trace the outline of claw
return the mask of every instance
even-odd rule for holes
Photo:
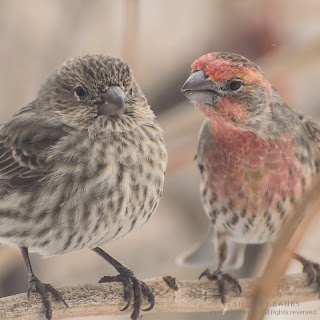
[[[125,293],[124,295],[124,299],[127,303],[125,307],[120,310],[120,311],[124,311],[127,310],[131,303],[133,294],[133,284],[131,279],[128,279],[128,284],[124,285],[124,289]]]
[[[238,295],[241,295],[242,293],[242,288],[240,284],[238,283],[236,287],[237,287]]]
[[[130,305],[131,303],[131,297],[129,301],[128,299],[128,301],[124,308],[120,309],[121,312],[126,311]]]
[[[144,282],[140,281],[130,272],[126,272],[115,276],[106,276],[100,279],[99,283],[112,282],[122,282],[124,286],[124,299],[126,302],[126,306],[119,311],[123,311],[127,310],[130,305],[133,297],[134,298],[133,311],[131,315],[131,319],[135,320],[139,319],[140,313],[140,309],[143,311],[150,311],[154,306],[155,302],[154,295],[148,287]],[[145,309],[141,309],[141,305],[143,301],[145,296],[150,304],[150,306]]]
[[[148,301],[150,305],[148,308],[142,309],[140,310],[144,311],[148,311],[152,310],[155,304],[155,299],[153,294],[147,285],[143,282],[141,282],[141,286],[143,295],[146,296],[147,296]]]
[[[217,281],[218,289],[222,304],[225,304],[228,300],[229,297],[227,291],[226,282],[228,282],[234,286],[240,296],[241,292],[242,294],[242,289],[238,280],[227,273],[222,273],[222,271],[218,270],[212,273],[210,273],[209,269],[207,269],[200,275],[199,279],[200,279],[205,276],[206,277],[211,281],[215,280]]]
[[[310,285],[317,280],[317,282],[319,281],[320,277],[319,267],[317,264],[310,262],[308,262],[305,266],[304,264],[303,272],[306,273],[307,273],[309,281],[308,286]]]
[[[308,275],[308,279],[309,281],[307,286],[309,286],[315,281],[316,277],[316,270],[314,268],[312,263],[307,261],[305,261],[305,263],[303,265],[303,272],[307,274]]]
[[[231,274],[225,273],[227,274],[223,274],[223,276],[225,279],[226,280],[234,286],[238,292],[238,296],[239,295],[242,293],[242,289],[240,284],[238,280],[230,275]]]
[[[143,296],[141,287],[141,283],[139,280],[135,279],[133,279],[133,284],[134,284],[133,288],[135,297],[133,309],[133,312],[131,316],[131,319],[138,319],[140,314],[141,305],[143,300]]]
[[[147,301],[150,303],[150,306],[147,308],[140,309],[145,312],[152,310],[154,306],[154,302]]]
[[[206,276],[209,280],[211,280],[210,277],[212,276],[209,270],[210,269],[207,269],[203,271],[199,277],[199,281],[202,277]]]
[[[318,263],[314,263],[306,259],[298,254],[294,254],[294,258],[300,262],[303,266],[303,272],[307,274],[309,282],[308,281],[308,286],[312,284],[312,283],[316,281],[320,288],[320,266]]]
[[[49,284],[45,284],[46,290],[50,292],[58,303],[60,300],[67,308],[68,306],[68,305],[65,300],[64,300],[62,296],[53,286]]]
[[[37,277],[33,276],[29,278],[29,289],[28,287],[27,296],[29,300],[31,292],[37,292],[41,296],[44,308],[45,308],[45,315],[47,320],[51,320],[52,318],[52,311],[51,304],[49,298],[49,293],[51,293],[55,299],[57,301],[59,301],[63,302],[66,307],[68,307],[68,305],[65,301],[60,293],[51,285],[42,283]]]

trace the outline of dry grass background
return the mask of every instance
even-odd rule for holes
[[[271,81],[288,103],[293,107],[304,111],[316,119],[320,117],[319,75],[320,67],[320,3],[316,0],[259,0],[215,0],[175,0],[117,0],[45,0],[0,0],[0,120],[4,121],[34,97],[42,81],[67,58],[85,53],[101,53],[115,55],[127,60],[133,68],[135,76],[140,84],[166,133],[170,159],[164,194],[160,206],[152,219],[140,229],[113,243],[104,246],[107,252],[132,268],[140,279],[170,274],[180,279],[196,279],[201,270],[175,266],[175,257],[190,247],[206,233],[207,221],[200,203],[198,193],[199,176],[192,159],[195,151],[198,131],[203,118],[178,91],[189,74],[191,62],[202,54],[212,51],[232,51],[244,55],[260,64]],[[102,276],[114,271],[89,249],[71,254],[44,259],[37,255],[30,255],[38,278],[57,286],[95,282]],[[20,253],[14,248],[0,246],[0,296],[26,291],[26,274]],[[320,223],[319,219],[313,223],[300,250],[305,255],[320,262],[320,249],[318,233]],[[221,316],[207,313],[189,314],[168,314],[144,315],[147,320],[178,319],[217,319]],[[259,247],[253,246],[248,250],[246,264],[237,275],[248,276],[256,264]],[[313,310],[317,308],[320,315],[319,303],[306,303],[298,307],[302,310]],[[239,314],[231,312],[224,315],[224,320],[239,319]],[[291,263],[288,272],[299,272],[301,268],[297,263]],[[309,320],[317,318],[298,316],[289,319]],[[284,317],[268,315],[267,319],[288,319]],[[129,319],[126,315],[115,319]],[[107,320],[113,317],[100,317]]]

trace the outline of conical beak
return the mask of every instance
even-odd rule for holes
[[[98,110],[99,115],[115,115],[120,114],[125,112],[125,93],[120,87],[116,86],[111,86],[105,91],[101,94],[101,97],[103,101],[103,104],[99,105]]]
[[[216,86],[207,76],[205,72],[201,70],[202,71],[197,71],[190,75],[190,76],[186,81],[180,91],[189,99],[193,102],[202,104],[207,105],[213,105],[213,101],[215,100],[218,95],[217,91],[215,91]]]

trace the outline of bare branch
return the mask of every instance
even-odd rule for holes
[[[151,279],[145,281],[155,294],[156,304],[154,308],[151,312],[202,312],[230,310],[249,310],[250,304],[250,299],[254,291],[258,279],[244,279],[239,281],[244,291],[241,296],[237,296],[234,290],[229,286],[230,293],[229,297],[229,301],[226,307],[221,304],[216,283],[208,281],[175,281],[178,287],[177,291],[171,289],[163,279],[159,278]],[[118,311],[125,305],[123,298],[123,288],[122,284],[116,283],[108,283],[104,284],[88,285],[61,288],[60,291],[69,305],[69,308],[65,308],[61,303],[53,302],[53,311],[54,319],[60,319],[74,317],[129,314],[130,310],[123,312]],[[306,286],[308,281],[306,274],[299,274],[297,275],[288,275],[282,278],[278,285],[273,292],[273,298],[268,300],[268,306],[272,306],[276,303],[282,302],[299,301],[309,301],[318,299],[318,290],[316,285]],[[43,309],[40,298],[34,293],[28,302],[26,294],[18,294],[18,295],[7,297],[0,299],[0,319],[39,319],[43,313]],[[259,301],[259,303],[265,303],[267,306],[267,301]],[[149,306],[145,303],[144,307]]]

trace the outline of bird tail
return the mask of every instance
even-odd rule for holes
[[[221,247],[221,241],[218,243],[219,236],[218,238],[215,231],[213,227],[208,233],[205,239],[200,243],[181,255],[176,259],[177,264],[182,265],[193,267],[210,268],[217,268],[219,261],[219,247]],[[223,270],[235,270],[240,269],[243,264],[245,252],[246,244],[243,244],[232,241],[230,238],[224,238],[222,241],[225,241],[227,245],[227,256],[225,261],[223,265]]]

